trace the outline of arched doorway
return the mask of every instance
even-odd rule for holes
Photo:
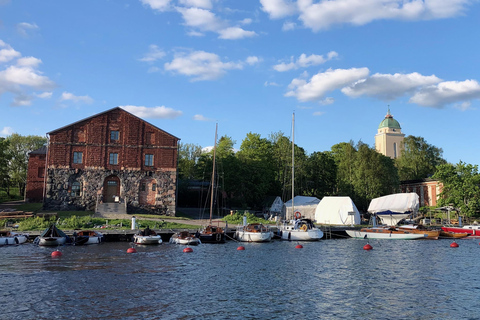
[[[115,202],[115,198],[120,196],[120,181],[118,177],[114,175],[105,178],[103,190],[104,190],[103,195],[103,202],[109,203],[114,202]]]
[[[157,190],[157,184],[155,179],[151,178],[145,178],[140,181],[139,199],[139,203],[142,205],[155,205]]]

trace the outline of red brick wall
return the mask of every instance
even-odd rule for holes
[[[28,165],[27,177],[26,196],[26,202],[42,202],[43,198],[44,174],[46,155],[36,154],[34,155],[30,155]]]

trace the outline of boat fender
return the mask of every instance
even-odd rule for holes
[[[304,224],[301,228],[302,231],[306,232],[307,230],[307,225]]]
[[[14,240],[16,244],[19,244],[19,241],[17,237],[14,237]]]

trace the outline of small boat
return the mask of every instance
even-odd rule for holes
[[[462,233],[467,233],[469,237],[470,236],[475,236],[480,237],[480,225],[474,225],[476,224],[472,225],[458,226],[445,226],[441,228],[442,230],[447,232]]]
[[[397,226],[397,229],[401,231],[407,231],[411,233],[426,234],[428,235],[425,239],[433,240],[437,240],[439,238],[440,234],[440,230],[438,230],[428,229],[422,225],[417,225],[410,224],[406,225],[403,225]]]
[[[169,241],[169,243],[175,244],[190,245],[197,245],[202,243],[197,235],[198,234],[194,234],[187,232],[189,231],[182,231],[177,233],[173,234]]]
[[[40,236],[36,237],[33,243],[40,246],[56,246],[63,245],[68,242],[71,242],[70,238],[62,231],[55,226],[55,224],[52,224],[52,225],[45,229]]]
[[[461,233],[445,231],[441,230],[440,233],[439,237],[442,238],[450,238],[457,239],[466,237],[470,234],[466,233]]]
[[[272,240],[273,233],[270,228],[260,223],[252,223],[244,226],[238,226],[235,233],[235,237],[238,241],[247,242],[267,242]]]
[[[147,245],[154,244],[162,244],[162,240],[161,236],[154,231],[147,227],[142,231],[141,231],[137,234],[134,235],[133,239],[135,244]]]
[[[207,225],[200,231],[199,236],[200,239],[202,243],[225,243],[225,233],[224,229],[218,226],[211,225]]]
[[[418,234],[420,233],[413,233],[406,231],[397,230],[392,227],[372,227],[370,228],[363,228],[359,230],[361,231],[355,230],[346,230],[346,232],[349,236],[353,238],[366,239],[385,239],[406,240],[423,239],[427,237],[427,233]]]
[[[299,241],[316,241],[320,240],[323,236],[323,231],[316,227],[311,219],[304,218],[302,219],[292,220],[291,219],[289,223],[285,223],[279,226],[279,234],[282,240]]]
[[[29,234],[22,234],[11,231],[6,230],[2,230],[1,232],[0,230],[0,245],[9,245],[20,244],[25,243],[28,239]]]
[[[97,231],[83,230],[78,232],[74,232],[72,236],[72,244],[75,245],[80,245],[97,244],[103,241],[103,234]]]

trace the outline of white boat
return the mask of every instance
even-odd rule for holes
[[[177,233],[173,234],[169,241],[169,243],[175,244],[188,245],[196,245],[201,244],[201,242],[199,238],[194,234],[192,234],[187,231],[182,231]]]
[[[366,239],[381,239],[404,240],[410,240],[427,238],[428,234],[409,233],[411,232],[398,230],[394,228],[378,227],[374,227],[370,228],[363,228],[359,230],[346,230],[346,232],[349,236],[353,238]]]
[[[313,224],[312,220],[303,218],[305,219],[290,220],[289,222],[279,226],[278,228],[280,236],[282,240],[299,241],[315,241],[319,240],[324,236],[323,231],[318,228]]]
[[[103,234],[97,231],[83,230],[78,232],[74,232],[72,236],[72,241],[74,245],[82,245],[97,244],[102,242],[104,237]]]
[[[294,172],[295,165],[294,164],[294,145],[295,147],[294,138],[294,113],[292,116],[292,175],[291,179],[292,183],[292,214],[294,215],[293,219],[278,226],[278,231],[280,236],[282,240],[301,241],[315,241],[320,240],[323,236],[323,231],[316,227],[311,219],[302,218],[301,212],[295,211],[295,207],[294,180],[295,175]]]
[[[9,245],[20,244],[25,243],[28,239],[29,234],[22,234],[11,231],[0,231],[0,245]]]
[[[419,208],[419,198],[417,194],[412,192],[413,193],[398,193],[372,199],[369,206],[368,210],[371,214],[376,215],[381,219],[382,223],[391,226],[397,225],[400,221],[417,212]]]
[[[239,226],[236,228],[235,237],[238,241],[247,242],[267,242],[272,240],[273,233],[270,228],[260,223],[251,223],[253,224],[248,224],[244,226]]]
[[[56,246],[63,245],[68,242],[70,242],[70,238],[62,231],[55,226],[55,224],[52,224],[52,225],[43,231],[41,235],[37,237],[34,241],[34,244],[36,244],[40,246]]]
[[[161,236],[156,233],[156,232],[152,230],[147,227],[147,228],[137,234],[134,235],[133,239],[135,244],[147,245],[160,244],[163,242]]]

